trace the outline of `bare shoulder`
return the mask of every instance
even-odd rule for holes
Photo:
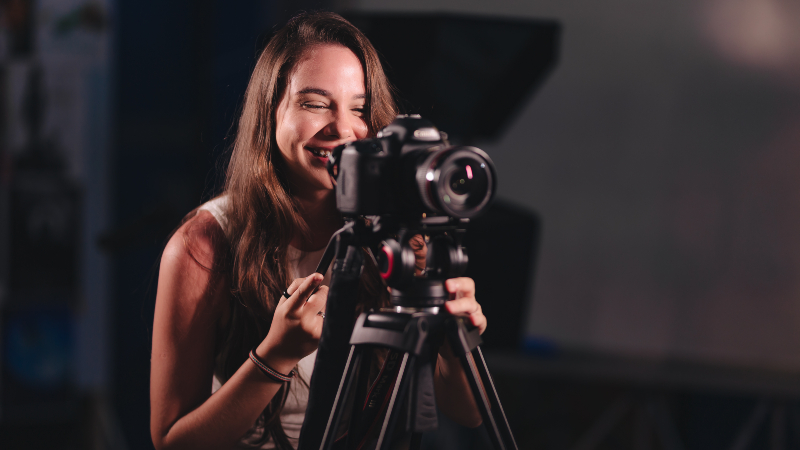
[[[163,252],[160,266],[157,298],[161,299],[182,302],[193,302],[203,301],[206,307],[218,308],[226,296],[229,277],[225,269],[228,250],[228,242],[221,227],[214,217],[206,211],[199,211],[197,215],[185,222],[169,240]]]
[[[210,270],[220,270],[224,264],[228,243],[221,226],[208,211],[199,211],[197,215],[188,220],[176,231],[167,244],[162,256],[162,267],[165,259],[169,265],[174,262],[184,265],[192,262]]]

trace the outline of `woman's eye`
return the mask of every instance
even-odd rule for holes
[[[312,103],[302,103],[302,107],[305,109],[309,109],[313,110],[324,109],[326,106],[322,104]]]
[[[358,107],[360,108],[355,108],[352,110],[355,114],[359,116],[363,116],[365,114],[366,110],[364,107]]]

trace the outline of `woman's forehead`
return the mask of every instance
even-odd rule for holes
[[[288,85],[292,93],[298,93],[302,90],[318,89],[332,93],[342,93],[356,95],[364,95],[364,72],[361,62],[351,50],[344,46],[333,44],[321,44],[306,49],[289,76]]]

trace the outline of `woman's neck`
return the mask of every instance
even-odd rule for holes
[[[300,235],[295,235],[290,245],[304,251],[314,251],[325,247],[333,233],[342,226],[342,219],[341,214],[336,207],[334,190],[318,191],[310,195],[296,196],[295,198],[299,207],[299,212],[308,226],[310,239],[305,239]]]

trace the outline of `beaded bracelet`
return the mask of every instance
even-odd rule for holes
[[[271,368],[259,359],[255,354],[254,349],[249,352],[249,357],[258,368],[268,377],[277,382],[287,382],[291,380],[295,373],[294,369],[287,375],[282,374],[279,372]]]

